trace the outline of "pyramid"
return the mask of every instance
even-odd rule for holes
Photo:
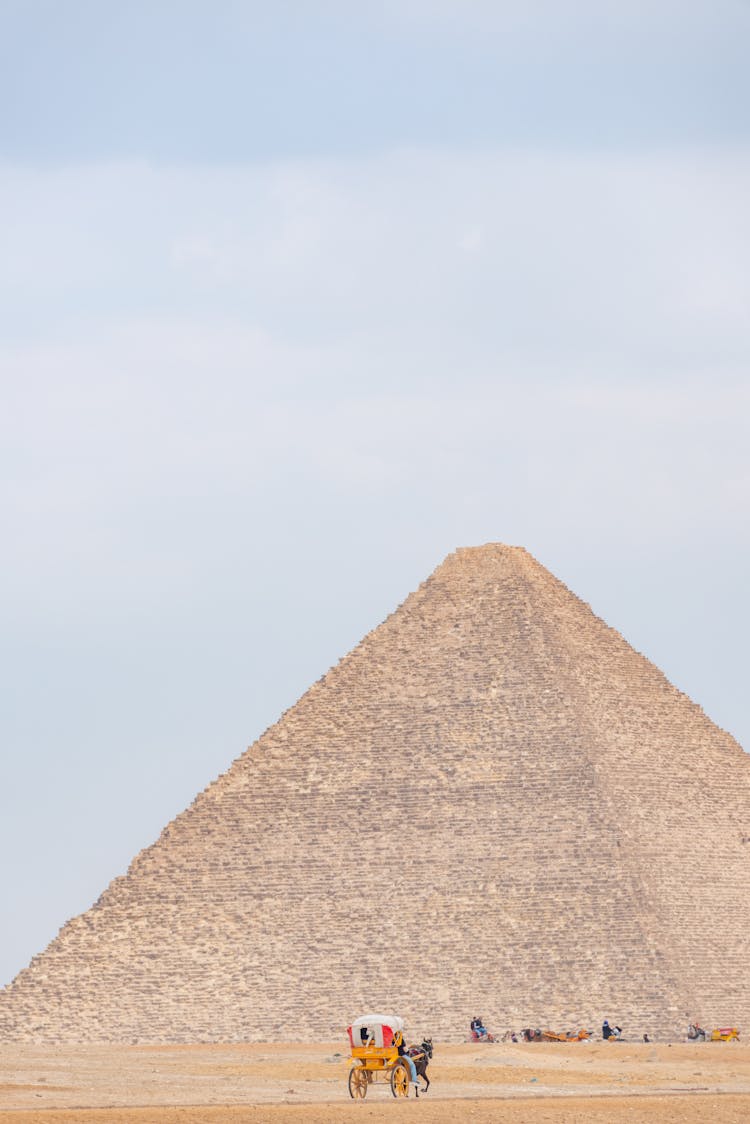
[[[750,1025],[750,756],[522,548],[494,544],[455,551],[400,607],[322,678],[113,881],[90,910],[68,922],[48,947],[0,994],[0,1041],[139,1042],[330,1040],[361,1010],[397,1010],[416,1032],[460,1041],[477,1011],[496,1029],[529,1025],[568,1029],[614,1019],[629,1035],[676,1036],[691,1019],[707,1025]]]

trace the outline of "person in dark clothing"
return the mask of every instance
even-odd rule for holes
[[[408,1065],[410,1072],[411,1080],[415,1087],[417,1098],[419,1095],[419,1085],[417,1071],[413,1060],[407,1051],[402,1032],[398,1031],[394,1036],[393,1040],[393,1044],[397,1049],[398,1054]]]

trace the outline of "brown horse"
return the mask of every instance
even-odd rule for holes
[[[433,1044],[431,1039],[424,1039],[419,1046],[410,1046],[407,1052],[414,1064],[418,1077],[424,1078],[425,1083],[424,1093],[429,1089],[430,1080],[426,1073],[429,1062],[433,1055]]]

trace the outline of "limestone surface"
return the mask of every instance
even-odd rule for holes
[[[0,1041],[151,1043],[332,1040],[362,1010],[396,1010],[414,1031],[450,1042],[462,1039],[475,1013],[495,1028],[599,1026],[605,1016],[633,1035],[682,1036],[687,1022],[750,1027],[750,760],[737,743],[523,549],[493,544],[455,551],[400,607],[322,678],[111,883],[91,909],[67,923],[48,947],[0,994]]]

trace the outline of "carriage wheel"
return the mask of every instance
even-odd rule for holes
[[[368,1078],[366,1070],[360,1066],[352,1066],[349,1072],[348,1080],[348,1084],[350,1096],[354,1099],[363,1099],[366,1097],[368,1085]]]
[[[398,1061],[391,1071],[390,1084],[392,1093],[394,1097],[408,1097],[410,1078],[409,1071],[406,1065],[403,1061]]]

